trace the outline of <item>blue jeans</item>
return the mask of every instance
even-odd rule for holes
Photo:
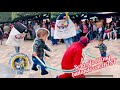
[[[101,57],[106,57],[106,52],[105,52],[101,54]]]
[[[79,34],[75,34],[77,35],[73,37],[75,43],[76,42],[80,40],[80,33],[77,33]]]
[[[34,57],[32,57],[33,65],[32,69],[33,68],[37,68],[37,66],[38,64],[41,68],[42,73],[43,72],[46,71],[46,67],[41,64],[41,62]],[[45,64],[44,60],[42,58],[41,61]]]
[[[89,41],[92,40],[93,40],[93,31],[90,31],[88,35],[89,35]]]
[[[100,40],[98,39],[103,39],[103,34],[105,34],[101,32],[100,34],[97,34],[97,39]]]
[[[15,46],[15,50],[17,54],[18,53],[20,52],[20,47],[19,46]]]
[[[97,34],[97,32],[95,31],[93,31],[93,39],[96,38]]]
[[[73,42],[73,40],[71,36],[70,38],[64,39],[64,43],[65,42],[67,49]]]
[[[56,44],[57,44],[57,40],[53,38],[55,37],[51,36],[51,40],[53,45]]]

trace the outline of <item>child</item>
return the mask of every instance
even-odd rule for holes
[[[106,53],[107,49],[106,45],[104,44],[102,39],[98,40],[98,46],[95,46],[95,48],[99,48],[101,56],[102,57],[106,57]]]
[[[42,65],[40,61],[36,59],[36,56],[38,56],[43,63],[45,63],[44,60],[44,53],[45,55],[44,49],[51,52],[51,48],[50,50],[47,45],[46,46],[45,42],[49,34],[49,31],[48,30],[44,28],[40,28],[40,30],[39,28],[37,32],[36,35],[37,33],[37,38],[35,40],[33,44],[33,50],[32,57],[33,63],[32,70],[33,70],[37,71],[38,69],[37,70],[37,65],[40,65],[41,67],[41,75],[45,75],[48,74],[48,71],[47,71],[45,66]]]

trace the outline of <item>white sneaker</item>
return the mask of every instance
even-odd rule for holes
[[[109,39],[112,40],[112,38]]]
[[[117,38],[114,39],[117,40]]]

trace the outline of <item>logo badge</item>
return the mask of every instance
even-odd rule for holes
[[[23,74],[24,71],[29,71],[30,70],[29,67],[30,63],[31,65],[30,60],[27,55],[26,55],[22,53],[18,53],[14,55],[10,58],[9,64],[11,65],[12,70],[17,72],[17,74]]]

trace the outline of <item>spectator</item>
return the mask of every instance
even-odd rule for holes
[[[96,36],[97,32],[97,28],[95,22],[93,22],[93,39],[96,38],[97,34]]]
[[[28,31],[30,35],[30,38],[33,38],[33,33],[32,35],[33,29],[32,27],[29,23],[28,25]]]
[[[88,27],[85,22],[86,21],[82,21],[82,23],[81,27],[83,36],[85,36],[88,32]]]
[[[3,32],[1,28],[0,29],[0,36],[1,44],[2,46],[3,36]]]
[[[37,22],[36,22],[33,28],[34,28],[35,32],[37,32],[37,29],[40,28],[40,27]]]
[[[10,31],[10,27],[5,23],[3,28],[4,32],[4,37],[7,38],[8,38]]]
[[[103,23],[102,22],[98,22],[97,25],[97,37],[98,41],[99,39],[103,39],[104,30]]]
[[[89,39],[89,41],[93,40],[93,26],[91,22],[89,20],[88,24],[88,28],[89,34],[88,33]]]
[[[80,37],[80,33],[81,33],[80,29],[77,23],[75,23],[76,32],[76,36],[74,36],[74,42],[75,42],[79,41]]]
[[[42,28],[46,28],[47,30],[47,27],[45,21],[43,21],[42,24]]]
[[[55,44],[57,45],[57,41],[58,40],[54,39],[54,33],[55,27],[55,23],[53,22],[51,26],[51,37],[52,45],[56,45]]]
[[[112,33],[114,36],[115,40],[117,40],[117,29],[116,22],[112,22],[111,28],[112,30],[110,33],[110,40],[112,40]]]
[[[109,42],[110,36],[110,29],[111,27],[109,23],[107,24],[106,25],[104,34],[103,39],[105,39],[107,33],[108,40]]]

